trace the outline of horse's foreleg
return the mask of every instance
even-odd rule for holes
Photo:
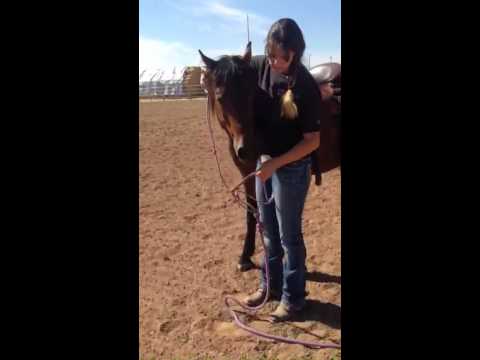
[[[250,258],[253,256],[255,250],[256,220],[254,214],[252,213],[252,209],[256,209],[257,205],[255,200],[255,179],[256,178],[252,177],[245,182],[246,201],[250,205],[246,212],[247,231],[245,237],[243,251],[238,264],[238,269],[241,271],[246,271],[251,269],[255,267],[255,265]]]

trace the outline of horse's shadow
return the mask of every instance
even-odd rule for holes
[[[307,281],[319,282],[328,283],[334,283],[341,284],[341,277],[339,276],[332,275],[325,273],[314,271],[312,272],[307,272],[305,273],[305,277]]]

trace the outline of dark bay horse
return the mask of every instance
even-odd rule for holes
[[[255,170],[258,155],[259,139],[255,137],[255,103],[266,93],[258,87],[256,70],[250,65],[251,55],[251,45],[249,41],[243,56],[221,56],[218,61],[207,57],[199,50],[203,62],[206,66],[206,70],[203,75],[203,85],[208,94],[208,103],[211,113],[215,115],[220,125],[227,135],[229,142],[229,150],[234,163],[244,178]],[[338,127],[335,123],[335,114],[340,110],[336,104],[322,101],[319,95],[319,101],[322,105],[322,114],[320,136],[320,147],[312,154],[313,160],[312,172],[316,177],[316,184],[320,185],[321,173],[328,171],[340,165],[340,133]],[[248,209],[246,214],[247,228],[243,249],[237,268],[241,271],[246,271],[255,267],[251,259],[255,250],[256,221],[254,216]],[[246,195],[246,201],[255,208],[257,207],[255,199],[255,177],[250,177],[244,184]]]

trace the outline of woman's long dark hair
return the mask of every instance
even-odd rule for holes
[[[295,119],[298,115],[298,111],[293,96],[292,89],[295,83],[297,70],[301,62],[305,49],[305,43],[302,31],[295,21],[289,18],[282,18],[274,23],[271,27],[266,38],[265,52],[267,56],[272,53],[274,47],[280,48],[284,53],[289,54],[289,50],[294,52],[294,56],[289,68],[289,79],[287,92],[283,95],[281,100],[282,106],[282,115],[289,119]]]

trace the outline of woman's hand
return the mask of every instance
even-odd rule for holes
[[[301,158],[315,150],[319,146],[320,142],[320,133],[318,132],[303,133],[303,139],[289,151],[277,157],[268,160],[262,163],[262,165],[255,175],[259,177],[263,183],[268,180],[277,169]]]
[[[268,160],[263,163],[262,164],[260,169],[256,172],[256,176],[260,178],[262,182],[266,182],[272,175],[280,166],[276,158],[271,158],[273,159]]]

